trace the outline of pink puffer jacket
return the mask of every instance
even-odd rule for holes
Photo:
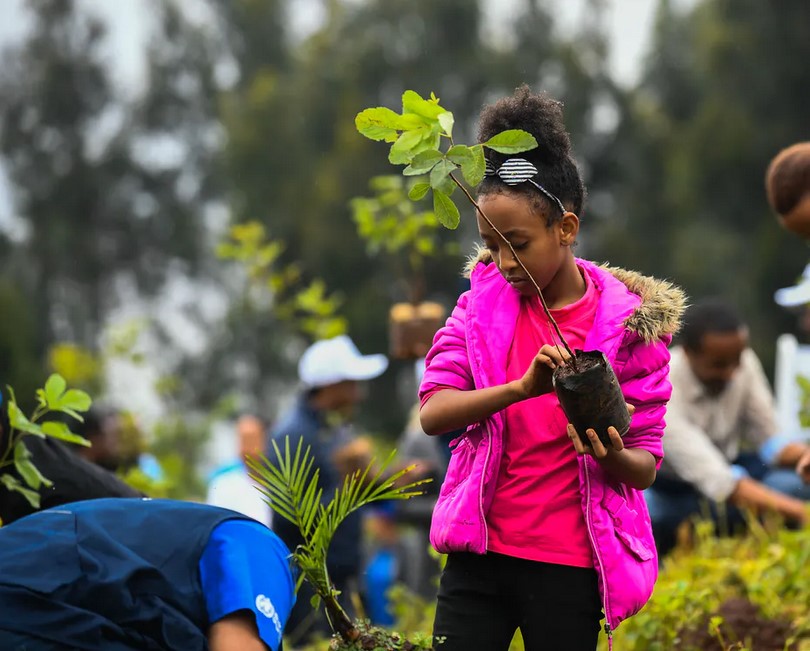
[[[577,261],[601,292],[592,330],[586,338],[584,350],[601,350],[612,364],[627,402],[637,407],[624,440],[626,446],[648,450],[660,461],[663,456],[664,413],[671,391],[668,375],[669,353],[667,347],[678,326],[684,303],[684,294],[671,284],[618,268],[601,267],[582,259]],[[582,507],[591,540],[608,632],[642,608],[650,596],[659,570],[648,512],[642,493],[610,478],[592,457],[579,457],[579,467]],[[504,384],[507,357],[519,309],[519,294],[504,280],[485,249],[471,263],[471,290],[462,295],[444,327],[437,333],[427,359],[420,397],[437,387],[452,387],[463,391]],[[466,551],[483,554],[487,548],[486,514],[492,501],[501,456],[504,421],[502,413],[495,413],[485,421],[471,426],[454,443],[451,461],[433,514],[430,541],[438,552]]]

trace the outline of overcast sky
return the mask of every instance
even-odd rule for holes
[[[657,2],[653,0],[606,0],[606,17],[611,37],[610,64],[617,78],[626,83],[631,83],[635,80],[649,41],[650,30]],[[121,74],[119,78],[124,85],[138,84],[142,79],[142,64],[141,47],[149,25],[151,0],[78,0],[82,4],[91,7],[108,21],[111,29],[111,52]],[[24,13],[21,9],[24,0],[0,0],[0,42],[7,42],[25,32]],[[296,13],[290,18],[297,31],[307,31],[321,19],[321,0],[295,0]],[[576,32],[583,15],[584,0],[567,0],[554,3],[559,7],[557,17],[559,28],[567,32]],[[489,0],[485,5],[492,16],[509,15],[512,8],[523,0]],[[196,0],[184,0],[183,6],[192,8],[201,4]],[[678,4],[688,4],[691,0],[681,0]]]

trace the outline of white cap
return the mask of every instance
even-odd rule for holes
[[[379,376],[388,368],[388,359],[384,354],[362,355],[349,337],[344,334],[330,339],[317,341],[306,350],[299,361],[298,368],[299,378],[304,385],[310,388],[322,387],[348,380],[369,380]]]
[[[800,280],[796,285],[790,287],[779,289],[775,292],[774,297],[775,302],[779,305],[787,308],[803,306],[810,303],[810,263],[805,268]]]

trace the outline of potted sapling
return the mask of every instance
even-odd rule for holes
[[[433,210],[418,210],[408,196],[411,189],[401,175],[375,176],[369,184],[374,196],[353,198],[350,204],[359,235],[366,243],[368,253],[373,256],[383,252],[401,286],[396,292],[407,300],[393,303],[389,311],[389,354],[396,359],[411,360],[424,357],[430,348],[434,334],[442,324],[446,311],[440,303],[426,300],[426,266],[429,259],[440,255],[458,252],[458,246],[452,243],[441,243],[438,232],[441,226]]]
[[[484,150],[488,148],[503,154],[515,154],[536,148],[538,144],[533,135],[521,130],[506,130],[481,143],[470,146],[455,142],[453,135],[454,115],[444,109],[433,93],[427,100],[412,90],[406,90],[402,97],[402,113],[386,107],[367,108],[356,115],[355,124],[360,133],[369,139],[390,143],[388,161],[395,165],[404,165],[402,175],[416,178],[408,196],[416,202],[432,192],[434,214],[445,228],[456,229],[460,221],[460,212],[451,195],[458,189],[505,244],[536,290],[543,309],[556,334],[557,344],[567,351],[570,358],[553,373],[555,392],[566,415],[585,444],[589,443],[585,431],[593,428],[602,442],[609,446],[608,427],[614,426],[623,436],[629,428],[630,416],[613,369],[601,351],[571,350],[548,307],[538,284],[528,271],[510,242],[495,226],[482,210],[468,188],[477,186],[485,177],[486,165]]]

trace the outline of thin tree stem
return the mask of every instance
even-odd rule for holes
[[[564,337],[558,325],[552,315],[549,309],[539,286],[518,256],[510,241],[496,227],[483,211],[467,189],[451,172],[449,176],[462,191],[478,212],[487,223],[503,241],[509,248],[514,258],[533,285],[539,297],[543,310],[553,327],[559,340],[563,345],[570,356],[571,362],[576,369],[575,356]]]
[[[331,628],[345,641],[350,643],[356,641],[360,636],[360,632],[357,628],[334,596],[330,594],[326,596],[322,596],[325,610],[330,621]]]

